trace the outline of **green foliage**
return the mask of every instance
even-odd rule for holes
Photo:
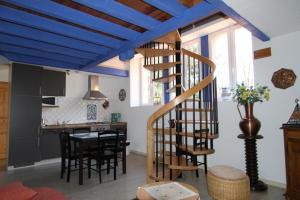
[[[258,102],[268,101],[270,97],[270,89],[266,86],[261,86],[257,84],[254,88],[253,86],[248,87],[243,83],[241,84],[237,84],[237,88],[234,90],[233,91],[233,100],[237,101],[239,104],[244,105],[247,103],[254,103],[260,101]]]

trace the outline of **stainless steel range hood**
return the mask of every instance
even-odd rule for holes
[[[107,100],[108,98],[103,94],[99,91],[99,77],[95,75],[89,75],[88,80],[88,90],[84,97],[82,98],[85,100]]]

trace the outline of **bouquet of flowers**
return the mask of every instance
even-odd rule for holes
[[[239,104],[244,105],[248,103],[254,103],[259,101],[262,102],[265,100],[266,101],[268,101],[270,97],[270,89],[266,86],[261,86],[257,84],[256,86],[252,86],[248,87],[244,85],[244,83],[240,84],[237,84],[237,88],[234,90],[233,91],[233,100],[237,101],[238,103]]]

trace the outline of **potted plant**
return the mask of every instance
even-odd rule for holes
[[[270,97],[270,89],[266,86],[262,86],[258,84],[254,86],[247,86],[243,83],[241,84],[237,84],[237,88],[233,91],[233,99],[238,102],[237,106],[241,119],[239,125],[243,133],[245,134],[246,138],[252,138],[256,136],[260,128],[260,121],[254,117],[253,112],[253,106],[255,102],[259,102],[268,101]],[[245,117],[243,118],[240,111],[239,106],[240,105],[244,105],[245,109]]]

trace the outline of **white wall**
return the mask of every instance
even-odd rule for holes
[[[299,76],[300,72],[298,56],[299,58],[300,32],[294,32],[294,33],[273,38],[268,42],[264,42],[254,39],[254,50],[268,47],[272,48],[272,57],[259,59],[254,61],[255,78],[255,82],[263,85],[267,85],[271,90],[271,97],[270,102],[256,103],[254,109],[254,114],[261,122],[261,129],[259,133],[265,137],[261,140],[257,140],[258,149],[259,171],[259,177],[263,179],[285,184],[285,166],[283,134],[280,128],[283,123],[287,122],[295,106],[294,102],[295,98],[300,98],[300,81],[297,79],[295,85],[285,90],[275,88],[271,82],[271,78],[274,72],[283,67],[293,69],[295,74]],[[215,141],[216,154],[209,156],[209,165],[224,164],[232,165],[241,169],[245,169],[244,158],[244,144],[242,140],[236,138],[240,132],[238,124],[240,120],[235,103],[231,102],[220,102],[219,107],[220,133],[220,138]]]
[[[0,81],[7,82],[9,82],[10,77],[9,73],[10,75],[10,66],[8,65],[0,65]]]
[[[51,108],[43,107],[42,112],[43,119],[47,119],[47,124],[54,124],[58,121],[60,122],[72,120],[67,123],[78,123],[87,122],[87,104],[93,104],[97,105],[97,120],[91,120],[88,122],[97,121],[111,121],[111,112],[121,112],[122,105],[124,102],[119,101],[118,96],[119,90],[123,88],[123,85],[127,85],[127,78],[100,75],[99,80],[100,91],[108,97],[110,104],[108,108],[104,109],[102,105],[104,101],[93,101],[81,100],[87,91],[88,87],[88,74],[83,72],[71,72],[66,77],[66,97],[57,97],[59,106],[58,108]]]

